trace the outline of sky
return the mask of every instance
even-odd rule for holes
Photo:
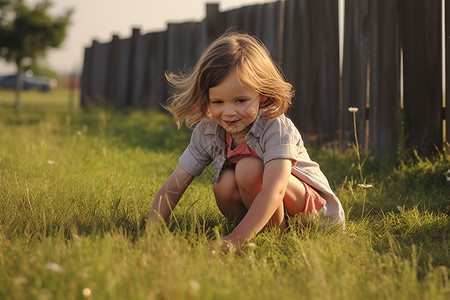
[[[150,32],[163,31],[167,29],[167,22],[178,23],[188,21],[202,21],[206,15],[206,3],[219,3],[219,10],[223,11],[248,5],[273,2],[273,0],[185,0],[52,0],[53,6],[50,10],[50,14],[54,16],[58,15],[73,7],[72,23],[68,29],[66,39],[60,48],[48,51],[45,61],[47,65],[60,74],[66,74],[80,71],[83,63],[84,48],[89,47],[94,39],[100,42],[107,42],[111,40],[113,34],[117,34],[123,38],[130,37],[133,26],[140,28],[142,34]],[[0,74],[6,74],[15,72],[15,65],[7,64],[0,60]],[[41,0],[25,0],[26,4],[33,5]]]

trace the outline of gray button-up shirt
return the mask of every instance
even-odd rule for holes
[[[320,169],[318,164],[310,159],[299,132],[290,119],[284,115],[271,119],[267,119],[258,114],[245,138],[248,146],[254,150],[262,160],[264,164],[274,159],[289,159],[295,161],[292,172],[296,177],[317,190],[326,201],[324,213],[327,218],[326,224],[340,224],[344,225],[345,221],[344,211],[339,200],[331,189],[327,179]],[[194,128],[189,145],[179,159],[179,165],[190,174],[194,176],[199,176],[212,161],[214,170],[213,181],[217,182],[226,159],[225,130],[212,119],[204,119]]]

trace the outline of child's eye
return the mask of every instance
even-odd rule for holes
[[[248,100],[242,99],[237,99],[236,102],[240,103],[244,103]]]
[[[224,102],[220,100],[215,100],[211,102],[214,104],[221,104]]]

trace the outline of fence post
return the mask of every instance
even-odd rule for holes
[[[81,80],[81,106],[83,107],[87,107],[92,101],[91,83],[92,55],[92,48],[90,47],[86,47],[84,53],[84,58],[82,75]]]
[[[356,107],[360,110],[357,116],[357,134],[361,145],[365,145],[365,122],[366,96],[368,85],[368,68],[369,54],[368,50],[369,40],[369,0],[345,0],[344,48],[343,59],[342,82],[342,137],[344,145],[354,143],[353,126],[353,116],[348,110],[349,107]]]
[[[431,150],[435,146],[442,147],[442,125],[441,121],[442,101],[442,55],[441,48],[441,2],[434,0],[401,0],[401,39],[403,48],[404,84],[404,105],[409,127],[409,139],[408,146]]]
[[[444,94],[445,102],[445,109],[443,112],[446,122],[444,141],[450,144],[450,103],[449,99],[450,99],[447,95],[450,91],[450,0],[445,0],[445,54],[446,59],[445,72],[446,76],[445,89],[445,96]]]
[[[110,43],[110,48],[108,62],[108,68],[107,73],[105,98],[107,103],[112,105],[114,103],[116,88],[116,81],[117,67],[120,59],[119,52],[119,42],[120,42],[118,34],[114,34]]]
[[[167,96],[167,84],[165,78],[165,72],[167,69],[167,31],[161,32],[151,33],[145,36],[146,38],[147,48],[145,68],[145,73],[142,90],[143,103],[145,107],[160,110],[163,108],[159,104],[164,102]]]
[[[317,138],[323,142],[337,141],[339,105],[339,62],[338,5],[337,1],[319,0],[312,1],[304,0],[286,0],[285,17],[285,31],[283,62],[287,79],[293,84],[296,91],[296,96],[290,113],[294,122],[303,133],[311,138]]]
[[[220,19],[219,4],[217,3],[207,3],[206,6],[206,30],[207,40],[208,42],[215,37],[220,34],[220,27],[219,29]]]
[[[135,95],[136,90],[135,89],[135,82],[137,78],[135,61],[136,57],[136,51],[137,51],[140,34],[140,28],[133,28],[132,33],[128,61],[129,65],[129,69],[127,85],[125,107],[128,108],[135,108],[136,104],[135,102],[137,97]]]
[[[304,134],[308,134],[311,130],[309,126],[310,122],[310,104],[311,100],[310,87],[311,86],[310,77],[306,70],[311,70],[312,67],[309,50],[310,45],[307,43],[310,39],[308,27],[310,16],[306,10],[306,0],[285,0],[285,16],[284,34],[283,57],[284,72],[289,82],[293,85],[296,94],[293,100],[293,106],[288,113],[300,131]]]
[[[100,43],[94,40],[92,46],[92,69],[90,81],[92,97],[94,104],[104,106],[106,103],[105,95],[106,87],[106,75],[108,62],[109,52],[109,44],[105,43]]]
[[[370,1],[370,69],[370,87],[369,110],[369,146],[371,150],[395,152],[397,148],[400,110],[400,54],[398,26],[398,0],[378,0],[376,1]]]
[[[148,46],[145,42],[145,38],[140,34],[140,30],[135,33],[134,47],[134,51],[132,53],[132,70],[131,68],[132,76],[132,81],[130,85],[131,90],[130,93],[132,108],[135,109],[139,108],[143,106],[142,99],[143,82],[144,78],[145,61],[146,53],[148,50]]]

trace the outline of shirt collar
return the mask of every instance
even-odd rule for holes
[[[265,119],[261,117],[261,111],[260,109],[256,118],[252,124],[248,133],[248,134],[252,133],[251,134],[256,137],[260,137],[262,134],[264,128],[264,124],[263,120],[265,120]]]

